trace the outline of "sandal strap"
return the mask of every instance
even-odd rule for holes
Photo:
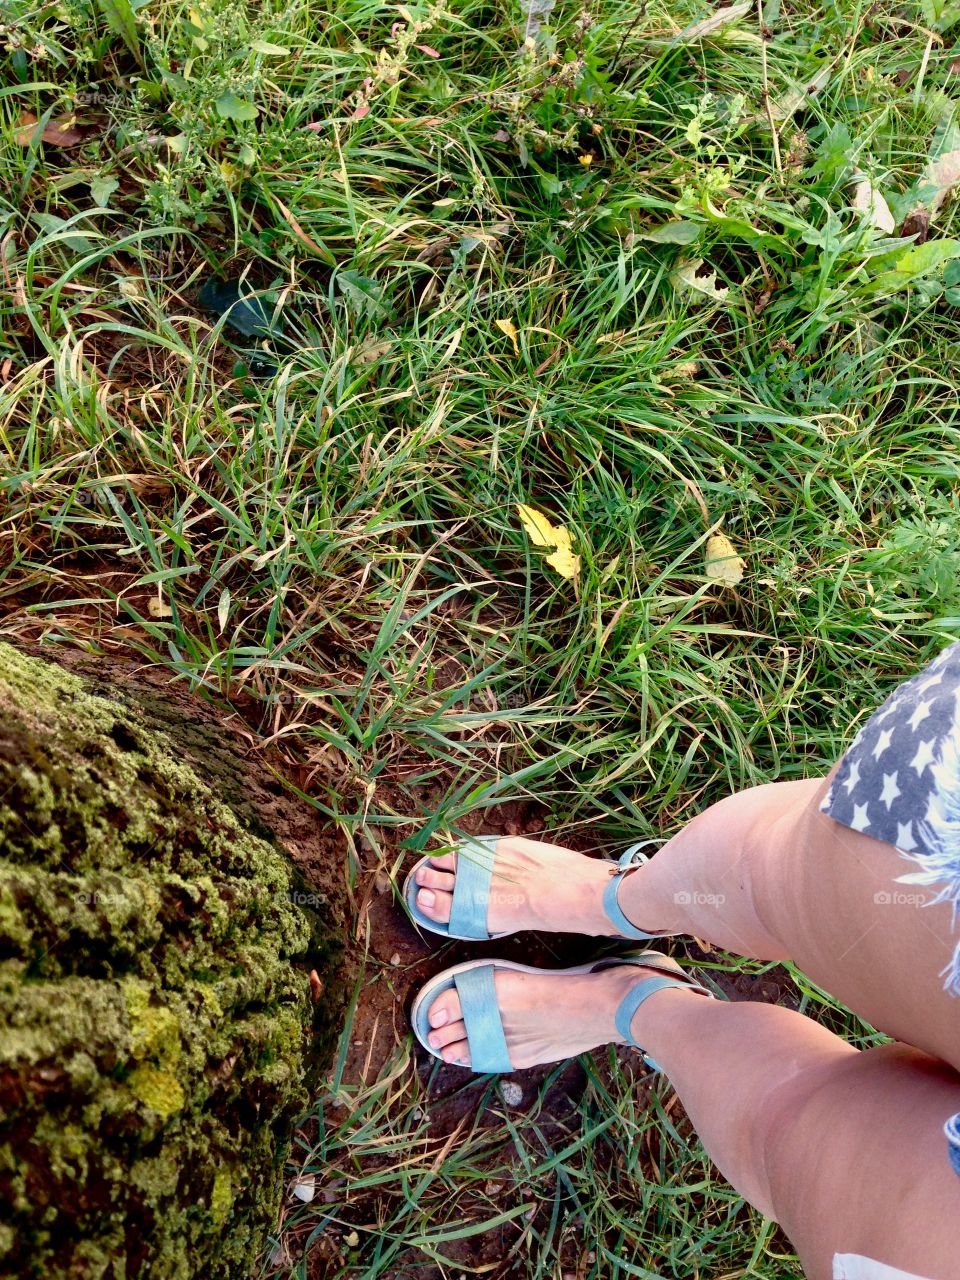
[[[618,899],[619,888],[626,874],[635,867],[649,860],[641,850],[649,841],[644,841],[627,849],[617,862],[618,871],[611,871],[610,879],[604,891],[603,904],[606,915],[619,934],[635,940],[649,940],[664,936],[641,930],[628,919],[620,907]]]
[[[456,868],[450,918],[448,928],[451,933],[470,940],[488,940],[491,936],[487,927],[489,893],[494,864],[496,837],[481,837],[462,841],[458,847]]]
[[[486,1074],[508,1073],[513,1070],[505,1038],[497,1000],[494,980],[495,964],[490,964],[473,968],[453,976],[459,998],[469,1046],[472,1070]]]
[[[673,987],[687,989],[710,998],[715,998],[713,992],[680,970],[674,977],[663,972],[641,979],[627,994],[619,1005],[615,1015],[615,1024],[619,1033],[627,1043],[640,1050],[648,1064],[655,1070],[660,1070],[658,1064],[646,1054],[642,1047],[634,1038],[631,1031],[631,1023],[637,1011],[644,1001],[661,989]],[[633,963],[646,968],[656,968],[655,964],[638,959]]]

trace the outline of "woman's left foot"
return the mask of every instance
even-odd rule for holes
[[[604,908],[603,897],[614,868],[611,863],[547,843],[516,837],[504,837],[496,842],[493,859],[493,872],[488,893],[486,928],[493,935],[529,930],[574,933],[589,936],[619,936]],[[418,869],[414,877],[417,889],[416,906],[430,919],[444,925],[450,920],[456,875],[457,853],[433,856]]]
[[[512,1068],[521,1069],[568,1058],[609,1043],[626,1043],[617,1030],[614,1016],[624,998],[634,985],[658,971],[635,965],[618,965],[581,975],[496,971],[494,977],[496,997]],[[445,1062],[469,1067],[472,1062],[457,989],[451,988],[435,998],[427,1014],[432,1029],[426,1038]],[[672,987],[656,992],[652,998],[691,999],[691,992]],[[643,1015],[638,1010],[631,1029],[635,1034]]]

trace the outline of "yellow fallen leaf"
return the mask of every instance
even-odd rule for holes
[[[580,557],[573,552],[571,535],[564,526],[554,526],[547,517],[535,509],[524,504],[518,504],[517,509],[521,523],[534,546],[555,548],[552,554],[545,557],[546,563],[557,571],[564,579],[574,579],[580,570]]]
[[[517,330],[513,322],[509,319],[504,318],[495,320],[496,327],[507,336],[509,337],[512,343],[515,354],[519,354],[518,335]]]
[[[721,532],[708,538],[706,546],[705,568],[706,576],[726,586],[735,586],[741,582],[744,573],[745,563],[737,553],[729,538]]]

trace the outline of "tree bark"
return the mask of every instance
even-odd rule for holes
[[[0,643],[0,1276],[190,1279],[248,1278],[278,1210],[282,1168],[294,1122],[307,1108],[318,1072],[326,1063],[341,1008],[343,951],[336,900],[302,878],[270,823],[278,813],[277,787],[244,758],[235,740],[205,707],[87,657],[85,677]],[[316,969],[324,986],[319,1002],[311,998],[310,969]]]

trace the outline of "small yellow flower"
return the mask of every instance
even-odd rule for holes
[[[579,163],[585,167],[589,167],[593,162],[593,153],[586,153],[579,156]]]

